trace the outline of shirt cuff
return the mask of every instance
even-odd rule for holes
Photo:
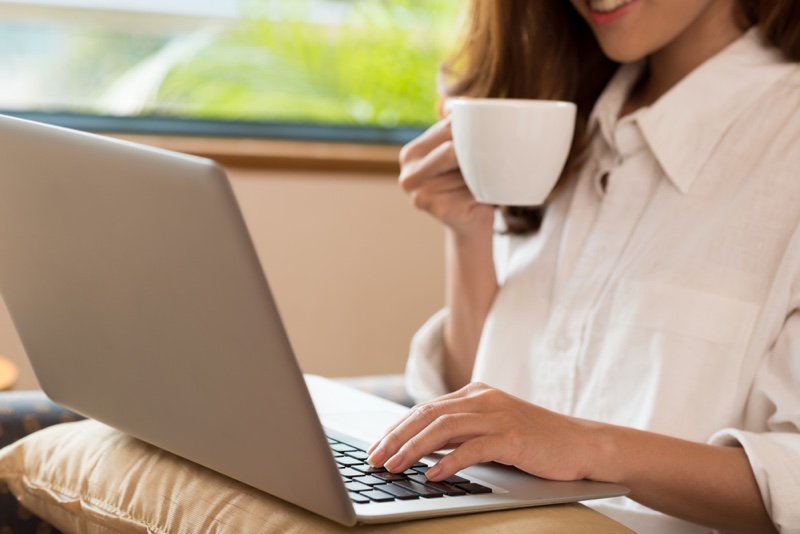
[[[708,442],[713,445],[732,446],[740,445],[747,455],[767,511],[780,533],[800,533],[800,464],[800,434],[785,432],[754,433],[735,429],[725,429],[716,433]]]
[[[415,402],[423,402],[440,396],[449,392],[444,380],[444,323],[449,311],[445,308],[433,315],[417,332],[411,341],[410,352],[405,371],[405,381],[406,389]]]

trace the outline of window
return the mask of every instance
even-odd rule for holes
[[[230,129],[253,132],[269,125],[280,125],[288,136],[299,126],[312,125],[358,131],[386,140],[435,122],[437,67],[452,45],[461,3],[453,0],[0,0],[0,69],[4,80],[0,87],[0,109],[23,115],[49,116],[55,120],[124,119],[127,130],[139,124],[166,125],[193,133]]]

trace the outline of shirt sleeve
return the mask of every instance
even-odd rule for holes
[[[417,332],[412,339],[405,374],[405,380],[406,390],[415,402],[423,402],[448,393],[448,389],[444,380],[444,323],[448,313],[446,307],[433,315]]]
[[[800,310],[795,309],[788,317],[774,347],[762,363],[757,375],[747,407],[744,429],[725,429],[718,432],[711,438],[710,443],[718,445],[737,445],[744,448],[752,468],[766,508],[777,528],[783,533],[800,533]]]

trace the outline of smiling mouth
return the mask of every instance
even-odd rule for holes
[[[587,3],[591,11],[598,13],[611,13],[631,3],[634,0],[587,0]]]

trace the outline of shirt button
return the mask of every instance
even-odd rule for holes
[[[572,343],[571,339],[566,336],[560,336],[555,339],[554,344],[554,348],[559,351],[567,351],[571,347]]]

